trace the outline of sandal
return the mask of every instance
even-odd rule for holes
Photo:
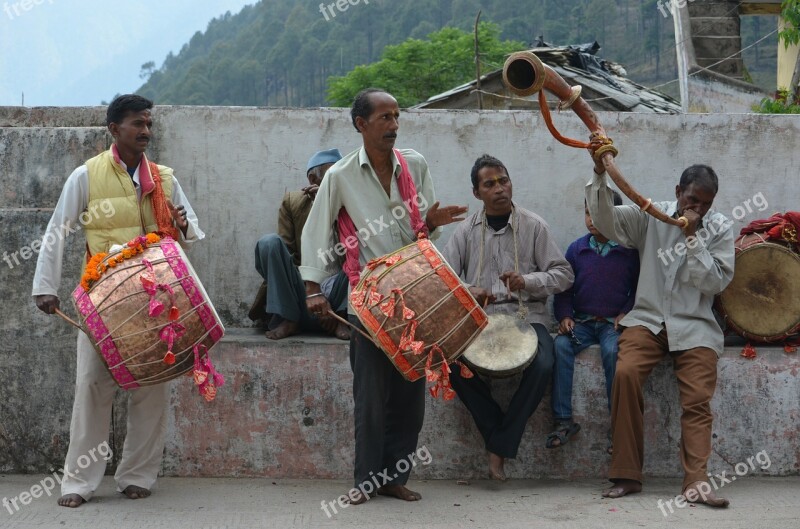
[[[571,437],[580,431],[581,427],[579,424],[570,420],[568,421],[560,421],[556,423],[554,431],[549,434],[546,439],[546,448],[551,449],[560,447],[566,444]]]

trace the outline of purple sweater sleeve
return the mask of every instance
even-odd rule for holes
[[[568,317],[574,317],[573,299],[574,293],[574,284],[570,288],[563,292],[555,294],[553,305],[556,322],[560,323],[563,318]],[[574,241],[568,248],[565,257],[573,269],[576,270],[575,255],[575,248],[578,241]]]

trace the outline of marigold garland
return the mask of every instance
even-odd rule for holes
[[[101,252],[96,254],[91,257],[87,263],[80,284],[84,291],[89,291],[93,283],[99,280],[102,275],[109,267],[113,268],[134,256],[143,253],[147,246],[160,242],[161,238],[155,233],[148,233],[147,235],[138,237],[128,242],[121,252],[111,257],[106,261],[109,253]]]

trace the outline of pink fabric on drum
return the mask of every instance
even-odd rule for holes
[[[179,281],[184,291],[192,304],[214,343],[218,342],[221,338],[223,334],[222,329],[208,305],[204,300],[202,295],[195,282],[190,275],[185,262],[181,257],[175,242],[170,238],[163,238],[160,244],[161,249],[169,264],[173,272]]]
[[[106,362],[107,366],[117,366],[110,369],[112,376],[123,389],[134,389],[140,386],[125,365],[116,345],[110,335],[109,331],[97,312],[95,307],[87,292],[79,285],[72,293],[79,311],[84,316],[86,325]]]

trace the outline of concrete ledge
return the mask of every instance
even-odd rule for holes
[[[231,329],[226,339],[213,350],[215,364],[228,380],[213,403],[204,403],[187,379],[174,382],[164,474],[172,476],[252,476],[335,479],[348,478],[352,473],[353,439],[351,375],[347,343],[323,337],[301,337],[270,344],[256,330]],[[799,355],[784,353],[783,348],[759,347],[756,360],[741,358],[739,346],[730,346],[720,360],[718,389],[712,404],[715,413],[714,440],[710,471],[733,471],[735,465],[765,450],[772,464],[759,474],[786,475],[800,473],[797,424],[800,417],[800,395],[798,391]],[[544,440],[551,427],[550,398],[546,397],[530,421],[517,459],[508,463],[509,474],[516,478],[579,478],[604,476],[610,459],[604,452],[609,421],[598,349],[592,347],[578,357],[575,375],[574,412],[583,429],[564,449],[545,450]],[[421,479],[473,479],[485,476],[485,454],[479,433],[459,400],[447,402],[428,400],[420,446],[426,446],[438,464],[416,469]],[[657,367],[647,383],[645,399],[646,431],[645,472],[651,476],[672,477],[681,476],[678,449],[680,438],[678,393],[673,371],[666,360]],[[500,400],[509,400],[517,379],[495,382]]]

